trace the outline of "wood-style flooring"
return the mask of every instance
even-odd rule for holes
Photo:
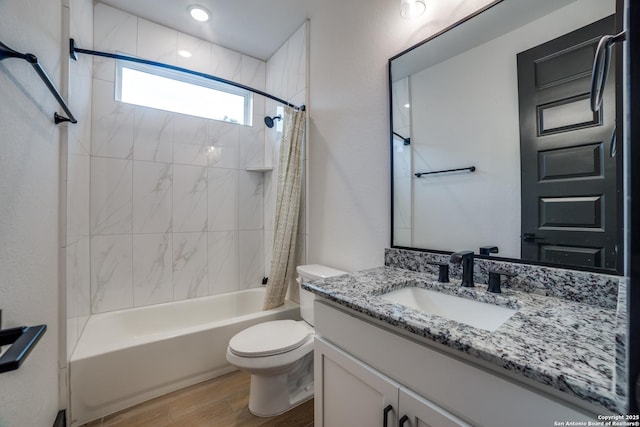
[[[118,426],[125,427],[164,427],[168,426],[195,427],[307,427],[313,426],[313,399],[277,417],[263,418],[252,415],[248,409],[250,375],[239,371],[232,373],[171,393],[89,423],[84,427]]]

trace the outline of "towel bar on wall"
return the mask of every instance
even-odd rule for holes
[[[474,165],[469,167],[452,169],[442,170],[427,172],[419,172],[414,174],[418,179],[424,175],[428,175],[446,173],[450,172],[465,171],[473,172],[477,169]]]
[[[12,345],[0,358],[0,373],[2,373],[18,369],[46,331],[47,325],[40,325],[29,327],[26,326],[0,330],[0,346]]]
[[[22,59],[30,63],[54,97],[64,111],[67,115],[67,117],[62,116],[57,113],[54,113],[54,122],[57,124],[65,122],[77,123],[77,121],[71,112],[61,95],[48,76],[35,55],[29,53],[23,54],[16,51],[8,47],[4,43],[0,42],[0,61],[9,58],[15,58]]]

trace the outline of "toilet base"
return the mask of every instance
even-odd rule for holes
[[[252,414],[261,417],[270,417],[279,415],[308,400],[313,397],[313,353],[311,352],[298,362],[287,372],[282,374],[269,376],[261,375],[251,375],[249,409]]]

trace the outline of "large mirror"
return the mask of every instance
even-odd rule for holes
[[[590,107],[591,70],[597,45],[602,35],[615,33],[616,0],[502,0],[452,28],[392,58],[389,63],[392,117],[392,246],[447,251],[474,250],[477,254],[596,271],[621,272],[622,183],[621,152],[616,146],[616,58],[611,60],[602,108],[594,114]]]

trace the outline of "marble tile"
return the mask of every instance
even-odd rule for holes
[[[85,0],[69,0],[70,18],[70,35],[80,47],[90,47],[94,46],[94,2]],[[91,57],[86,55],[83,59],[79,59],[78,63],[86,62],[91,64]],[[71,74],[75,77],[81,75],[91,77],[91,74]]]
[[[91,234],[112,234],[131,233],[132,229],[132,161],[97,157],[91,157],[91,193],[90,198],[91,220]]]
[[[258,230],[263,229],[263,174],[258,172],[239,171],[238,191],[239,195],[238,206],[238,226],[240,230]]]
[[[209,151],[209,147],[205,145],[186,144],[175,142],[173,148],[174,164],[180,164],[198,166],[202,166],[206,167],[208,163]]]
[[[282,98],[286,98],[287,94],[288,84],[287,85],[288,73],[287,67],[288,59],[287,54],[288,48],[288,42],[287,42],[267,61],[266,74],[266,84],[267,92]]]
[[[67,165],[67,215],[66,228],[67,232],[66,241],[67,244],[77,242],[80,238],[89,236],[90,230],[90,165],[91,161],[89,155],[79,155],[69,154]]]
[[[90,267],[90,251],[89,238],[85,237],[67,246],[65,251],[66,257],[66,283],[67,305],[67,323],[69,336],[67,338],[68,347],[66,348],[70,356],[85,323],[80,320],[85,318],[90,308],[88,303],[83,296],[84,291],[89,285],[91,280]]]
[[[179,54],[177,56],[177,66],[207,74],[210,74],[211,62],[211,43],[191,36],[183,33],[178,33],[177,50],[185,50],[192,54],[190,57],[184,57]]]
[[[261,90],[264,90],[266,83],[266,64],[265,62],[246,55],[242,55],[241,62],[241,74],[239,83]]]
[[[264,189],[263,214],[264,216],[263,221],[265,230],[274,230],[275,226],[276,193],[277,187],[277,175],[272,172],[265,172],[263,177],[264,181]]]
[[[264,259],[265,275],[268,276],[270,275],[271,263],[273,255],[273,251],[274,231],[265,229],[264,234]]]
[[[173,168],[172,164],[134,161],[133,166],[133,233],[161,233],[171,231],[172,227],[173,191]]]
[[[173,233],[173,286],[174,300],[179,300],[198,297],[207,295],[208,291],[208,281],[207,232],[200,233]]]
[[[239,262],[238,231],[208,232],[208,270],[209,284],[208,289],[209,295],[213,295],[228,292],[239,290],[238,284],[239,276]]]
[[[141,234],[133,235],[133,289],[134,307],[167,302],[173,300],[173,259],[172,236],[170,232],[160,234]]]
[[[257,230],[253,231],[239,231],[239,267],[240,275],[238,283],[241,289],[256,287],[260,286],[265,273],[264,264],[264,244],[263,240],[264,236],[262,230]]]
[[[265,153],[264,149],[265,133],[263,123],[259,123],[254,126],[241,126],[239,132],[240,164],[240,169],[255,166],[265,166]]]
[[[136,160],[142,160],[158,162],[172,162],[174,134],[174,114],[169,112],[151,108],[139,107],[135,107],[134,112],[135,119],[134,132],[134,149],[133,158]]]
[[[144,19],[138,18],[137,55],[143,58],[172,65],[176,65],[178,35],[177,31],[164,26],[159,25]]]
[[[239,189],[239,171],[234,169],[210,168],[208,172],[208,223],[209,231],[230,231],[238,229]]]
[[[207,186],[208,188],[207,168],[203,167],[182,165],[174,165],[173,194],[173,232],[186,232],[207,231]]]
[[[91,305],[93,314],[133,307],[132,264],[132,235],[96,236],[91,236]]]
[[[214,44],[211,44],[211,63],[210,74],[225,79],[232,81],[239,81],[241,74],[242,55],[239,53]]]
[[[209,121],[208,126],[208,166],[211,167],[238,169],[240,161],[239,158],[240,153],[239,146],[240,126],[233,124],[215,121]]]
[[[93,49],[100,51],[115,52],[136,55],[136,46],[138,26],[138,20],[135,16],[106,5],[103,3],[96,3],[94,10]],[[115,75],[115,61],[111,59],[97,57],[93,57],[94,69],[94,78],[113,82]],[[80,46],[78,47],[91,48],[91,46]]]
[[[175,118],[175,125],[174,142],[176,143],[194,145],[206,146],[208,141],[208,125],[210,121],[206,119],[182,114],[174,114]]]
[[[78,75],[74,75],[75,70],[71,68],[70,73],[74,76],[70,83],[69,94],[69,107],[76,117],[78,124],[67,128],[68,136],[68,153],[78,155],[89,155],[91,152],[91,133],[92,105],[92,90],[93,80],[91,76]]]
[[[113,83],[93,79],[93,86],[91,155],[96,156],[126,159],[132,158],[133,152],[134,122],[133,106],[115,100],[115,91]]]
[[[291,98],[306,88],[307,58],[307,24],[305,23],[289,38],[288,45],[287,67],[288,73],[287,80],[287,89],[286,93],[287,98]]]

